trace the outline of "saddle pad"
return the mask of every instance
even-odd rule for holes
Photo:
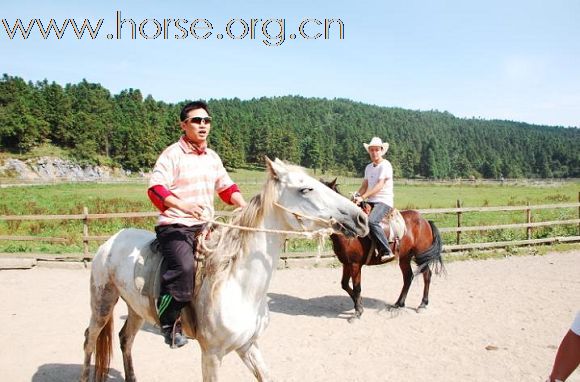
[[[401,240],[404,236],[406,232],[406,225],[404,219],[402,215],[398,209],[393,208],[390,213],[386,215],[384,219],[381,221],[381,225],[388,233],[388,242],[394,242],[396,239]]]
[[[160,252],[158,250],[158,243],[156,238],[149,245],[145,245],[138,258],[135,264],[134,271],[134,280],[137,290],[143,295],[155,299],[159,298],[160,288],[160,276],[164,262]]]

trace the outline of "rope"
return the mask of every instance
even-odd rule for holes
[[[228,223],[220,222],[216,220],[212,219],[204,219],[204,221],[208,223],[217,225],[236,229],[244,231],[261,232],[279,234],[291,235],[304,236],[308,238],[312,238],[325,235],[329,235],[335,232],[332,228],[324,228],[313,231],[293,231],[272,229],[262,228],[257,228],[237,225]]]
[[[288,235],[303,236],[310,239],[317,238],[317,254],[315,262],[319,263],[324,247],[324,239],[335,232],[331,227],[334,224],[338,222],[334,219],[326,219],[304,215],[289,209],[277,203],[273,203],[278,207],[294,216],[304,231],[294,231],[260,228],[242,226],[218,221],[214,219],[202,219],[207,223],[240,230],[244,231],[259,232]],[[305,219],[324,223],[328,225],[328,228],[323,228],[313,231],[307,231],[302,223],[301,219]],[[206,251],[210,251],[205,245],[205,240],[200,240],[200,244]]]

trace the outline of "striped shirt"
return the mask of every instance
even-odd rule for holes
[[[216,152],[207,148],[203,154],[199,154],[191,148],[182,135],[179,141],[169,146],[159,157],[153,169],[149,184],[149,188],[158,185],[163,186],[178,198],[184,201],[201,205],[210,212],[210,216],[213,217],[214,211],[214,194],[222,192],[234,184],[232,180],[227,173],[220,158]],[[204,222],[196,219],[175,208],[169,208],[159,214],[157,225],[180,224],[188,226],[203,224]]]

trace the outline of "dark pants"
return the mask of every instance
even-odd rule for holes
[[[169,294],[178,302],[186,303],[192,300],[194,289],[194,281],[196,266],[194,255],[196,251],[197,241],[196,235],[204,228],[200,225],[191,227],[177,224],[171,225],[158,226],[155,228],[161,251],[168,269],[163,273],[161,283],[161,296]]]
[[[368,203],[371,205],[372,209],[368,217],[368,221],[370,232],[371,237],[375,239],[377,245],[380,252],[390,252],[388,240],[385,235],[382,227],[380,223],[386,214],[391,211],[392,208],[386,204],[378,202],[374,203]]]

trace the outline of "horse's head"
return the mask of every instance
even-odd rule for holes
[[[266,159],[270,178],[276,182],[278,192],[276,204],[281,208],[288,226],[295,230],[314,230],[328,227],[330,223],[335,232],[350,236],[366,236],[368,232],[367,218],[358,207],[349,200],[308,175],[299,167],[288,165],[277,159],[273,161]]]

